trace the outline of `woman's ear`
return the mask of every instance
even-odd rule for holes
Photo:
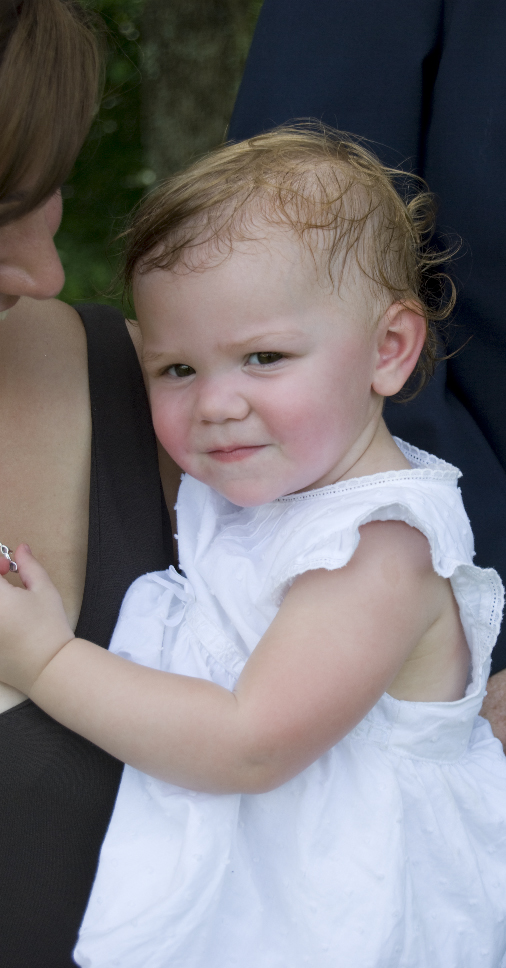
[[[399,392],[414,370],[425,341],[427,328],[426,321],[417,303],[413,302],[406,303],[396,302],[390,306],[380,321],[377,328],[377,358],[373,376],[372,388],[380,396],[392,396]]]

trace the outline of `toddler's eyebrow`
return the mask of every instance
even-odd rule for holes
[[[142,353],[141,359],[143,364],[152,362],[155,363],[164,360],[168,355],[168,351],[157,352],[159,353],[152,352]]]
[[[269,349],[275,349],[278,342],[286,345],[287,342],[300,340],[301,337],[308,335],[297,330],[277,332],[269,331],[260,333],[246,339],[237,340],[220,344],[220,349],[225,351],[230,350],[234,351],[239,350],[247,351],[258,347],[262,342],[269,343]],[[170,356],[171,358],[175,355],[173,350],[168,349],[157,352],[147,352],[142,355],[142,364],[163,362]]]
[[[296,330],[290,331],[287,330],[279,332],[271,331],[261,332],[245,339],[242,339],[224,344],[225,348],[230,349],[242,348],[246,349],[255,346],[259,343],[266,341],[271,342],[295,340],[306,334]]]

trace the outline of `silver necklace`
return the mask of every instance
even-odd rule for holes
[[[12,551],[4,544],[0,542],[0,554],[9,561],[9,568],[10,572],[17,572],[18,570],[16,562],[11,558]]]

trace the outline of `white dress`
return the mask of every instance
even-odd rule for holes
[[[457,485],[459,471],[423,452],[400,443],[413,469],[359,478],[248,509],[238,508],[203,484],[185,476],[177,499],[181,566],[187,581],[171,570],[138,578],[126,595],[111,647],[116,652],[151,667],[211,680],[232,689],[248,657],[272,619],[292,578],[308,569],[343,567],[350,559],[359,542],[359,526],[371,520],[403,520],[428,536],[435,572],[450,578],[473,659],[466,696],[455,702],[407,702],[384,695],[355,729],[302,773],[272,792],[255,795],[207,795],[172,786],[126,766],[74,958],[82,968],[419,968],[498,968],[506,957],[506,759],[486,720],[478,717],[501,616],[504,589],[496,572],[473,567],[473,539]]]

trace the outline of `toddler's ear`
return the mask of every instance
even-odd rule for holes
[[[413,371],[424,344],[426,333],[426,321],[415,302],[404,303],[396,302],[390,306],[380,321],[377,328],[377,356],[372,385],[373,390],[381,396],[392,396],[399,392]]]

